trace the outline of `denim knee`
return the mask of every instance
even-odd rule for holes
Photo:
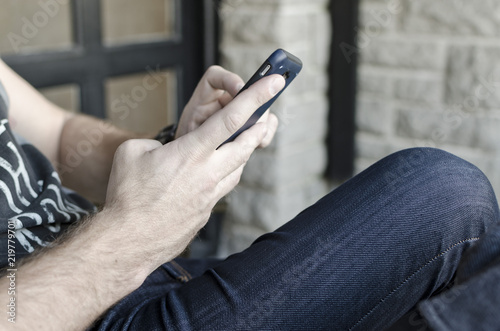
[[[390,163],[391,167],[386,170],[383,175],[388,183],[394,183],[394,179],[403,179],[406,186],[418,187],[421,194],[433,191],[439,191],[439,196],[443,204],[443,208],[450,206],[463,206],[465,214],[476,214],[475,218],[484,223],[487,228],[494,221],[498,220],[499,209],[496,196],[490,182],[483,172],[474,165],[454,155],[442,150],[433,148],[413,148],[396,152],[388,157],[383,161]]]

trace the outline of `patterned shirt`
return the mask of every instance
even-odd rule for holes
[[[0,268],[8,267],[13,269],[20,258],[31,253],[38,247],[47,245],[68,228],[71,224],[76,222],[95,210],[92,204],[77,194],[62,187],[58,174],[48,159],[32,145],[12,132],[9,126],[8,115],[8,100],[6,92],[0,82]]]

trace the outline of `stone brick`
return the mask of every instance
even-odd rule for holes
[[[217,255],[222,258],[234,253],[240,252],[247,248],[259,237],[265,233],[265,231],[261,229],[251,226],[239,224],[234,224],[236,223],[230,221],[226,221],[222,230],[220,244],[218,250]]]
[[[365,72],[360,68],[358,76],[358,91],[364,95],[368,94],[374,94],[380,97],[392,97],[394,93],[394,82],[393,78],[387,76],[382,74],[373,74]]]
[[[475,148],[470,148],[462,146],[452,145],[448,145],[443,148],[449,152],[475,165],[489,177],[491,175],[495,172],[498,172],[494,168],[494,157],[484,155],[484,152],[479,149]]]
[[[293,182],[303,181],[303,176],[320,176],[324,173],[327,158],[325,147],[321,144],[308,144],[301,146],[291,146],[285,155],[266,151],[259,151],[252,156],[246,167],[242,177],[242,183],[259,187],[268,191],[274,191]]]
[[[361,64],[358,74],[359,82],[355,167],[357,172],[365,168],[382,156],[407,147],[426,146],[442,148],[468,160],[485,172],[496,190],[500,191],[500,129],[500,48],[499,44],[500,20],[500,1],[469,0],[439,1],[432,0],[402,1],[398,0],[404,5],[404,11],[397,17],[396,26],[389,25],[380,30],[360,34],[359,45]],[[390,109],[386,117],[394,119],[388,134],[382,134],[376,119],[369,119],[369,109],[378,106],[373,100],[387,105]],[[387,0],[361,0],[361,14],[360,30],[370,18],[369,10],[385,8]]]
[[[382,6],[383,5],[391,8],[391,10],[395,10],[392,8],[400,8],[401,6],[401,1],[399,0],[360,0],[360,6],[363,7],[374,5]]]
[[[239,189],[234,195],[228,209],[223,231],[219,255],[224,256],[241,251],[246,248],[256,239],[261,235],[267,232],[274,231],[279,227],[292,219],[299,213],[325,195],[328,189],[323,180],[312,178],[298,186],[291,186],[286,190],[290,193],[285,194],[271,195],[263,191],[248,189]],[[247,206],[254,206],[248,210]],[[240,223],[242,219],[245,223]],[[250,200],[251,204],[246,203]],[[270,204],[273,208],[269,208]]]
[[[265,216],[258,219],[257,224],[265,229],[269,231],[273,231],[279,227],[292,219],[303,210],[308,207],[326,194],[326,186],[322,176],[303,176],[303,181],[294,183],[290,185],[281,187],[279,192],[277,194],[277,208],[269,209],[269,212]]]
[[[226,219],[232,221],[251,226],[256,218],[260,217],[259,211],[268,208],[269,204],[257,206],[261,199],[264,201],[275,201],[273,194],[259,189],[254,189],[250,187],[240,185],[234,189],[226,198],[228,205],[228,209]]]
[[[377,161],[378,160],[374,159],[358,157],[358,158],[355,159],[355,165],[354,174],[358,174],[365,170]]]
[[[327,76],[325,74],[324,69],[320,71],[313,69],[311,65],[310,58],[306,57],[301,57],[304,64],[303,69],[298,77],[297,77],[284,94],[288,95],[293,94],[304,94],[309,92],[313,92],[317,93],[318,97],[326,97],[326,92],[329,84]],[[300,55],[304,53],[298,53],[297,56],[302,56]]]
[[[417,1],[405,1],[405,15],[402,20],[405,30],[414,33],[416,32],[434,34],[458,35],[497,36],[500,32],[500,2],[496,1],[472,0],[440,1],[432,0],[421,0]]]
[[[443,82],[438,79],[419,78],[409,77],[407,78],[396,79],[395,84],[395,97],[399,99],[425,102],[431,104],[439,103],[443,101]]]
[[[298,40],[307,40],[309,37],[308,33],[309,29],[309,21],[307,15],[281,15],[276,13],[277,8],[266,10],[240,10],[236,11],[231,15],[226,17],[224,21],[225,28],[223,29],[224,33],[223,39],[227,42],[239,42],[249,44],[260,45],[264,43],[280,43]]]
[[[253,6],[258,8],[262,8],[268,5],[279,6],[284,9],[292,7],[302,7],[306,6],[313,7],[317,7],[321,8],[326,6],[329,2],[329,0],[309,0],[306,2],[303,0],[222,0],[227,3],[240,4],[244,4],[248,6]]]
[[[355,146],[355,153],[356,157],[372,159],[380,159],[388,155],[392,152],[391,147],[390,141],[386,138],[382,138],[378,136],[363,133],[359,133],[356,135]]]
[[[223,244],[226,254],[246,248],[259,235],[266,231],[272,231],[290,219],[325,192],[325,186],[322,174],[326,164],[326,155],[324,143],[327,127],[328,106],[326,96],[328,86],[327,65],[329,57],[329,47],[331,31],[327,0],[312,0],[306,2],[302,0],[225,0],[223,7],[226,12],[223,16],[221,52],[222,63],[227,68],[239,74],[245,81],[249,78],[272,51],[279,47],[286,49],[300,57],[304,63],[304,69],[299,77],[273,106],[271,110],[279,116],[281,125],[275,139],[269,148],[259,151],[251,158],[242,177],[242,183],[229,196]]]
[[[358,130],[381,135],[388,135],[394,126],[392,118],[392,109],[388,101],[366,97],[359,97],[356,113],[356,125]]]
[[[370,5],[366,4],[360,6],[359,21],[360,30],[368,34],[381,34],[390,31],[394,31],[398,26],[398,24],[401,8],[396,8],[388,3],[381,1],[378,3],[373,3],[373,0]]]
[[[245,224],[249,226],[253,225],[266,231],[272,231],[287,222],[326,193],[326,186],[323,180],[319,177],[305,177],[302,182],[297,182],[293,184],[282,187],[280,191],[276,193],[271,193],[265,190],[248,187],[241,185],[234,190],[228,198],[228,204],[227,219],[236,223]]]
[[[406,40],[393,40],[386,38],[372,38],[364,36],[359,36],[360,41],[359,46],[361,53],[361,62],[373,65],[405,69],[419,69],[428,70],[443,69],[445,62],[445,56],[444,47],[439,43],[433,42]]]
[[[310,29],[308,32],[309,36],[314,36],[310,38],[308,50],[311,53],[309,57],[311,59],[310,63],[312,68],[313,67],[323,71],[329,65],[332,31],[330,14],[324,11],[317,14],[309,16],[310,24],[309,22]]]
[[[397,129],[397,134],[402,137],[414,138],[415,139],[429,140],[438,147],[441,144],[448,143],[466,146],[474,146],[477,138],[476,121],[474,117],[465,118],[450,112],[443,106],[443,109],[433,110],[427,110],[412,108],[402,108],[398,110]]]
[[[491,157],[492,161],[492,167],[494,170],[490,172],[486,173],[487,176],[491,182],[497,193],[497,199],[500,199],[498,194],[500,186],[500,172],[497,170],[500,169],[500,156],[497,152],[497,154]]]
[[[491,152],[500,152],[500,116],[495,117],[489,116],[477,118],[477,128],[478,138],[477,147],[485,150]]]
[[[299,145],[307,141],[314,141],[317,143],[324,140],[327,133],[328,104],[324,97],[313,94],[311,97],[304,97],[302,101],[296,101],[296,98],[290,98],[281,100],[270,110],[278,116],[280,122],[277,134],[271,147],[274,149],[281,147],[288,149],[293,145]]]
[[[500,47],[478,47],[456,46],[450,48],[449,54],[447,75],[446,82],[446,99],[447,103],[458,105],[462,107],[465,111],[472,112],[476,111],[480,108],[500,108],[500,64],[498,60],[500,57]]]

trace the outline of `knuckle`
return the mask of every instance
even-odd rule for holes
[[[236,165],[239,166],[245,165],[249,161],[253,148],[249,148],[251,147],[247,145],[244,145],[241,152],[235,157],[236,161]]]
[[[241,165],[245,165],[249,162],[250,158],[251,157],[247,154],[243,155],[240,159],[240,163]]]
[[[134,140],[128,140],[119,145],[119,146],[117,149],[116,153],[120,155],[124,155],[132,153],[136,148],[136,144]]]
[[[207,180],[208,186],[211,192],[216,186],[217,186],[220,180],[218,175],[214,172],[212,172],[208,175]]]
[[[271,99],[270,93],[262,93],[257,95],[256,100],[257,104],[259,107],[263,105]]]
[[[179,144],[175,145],[176,149],[176,154],[180,155],[181,159],[187,161],[194,163],[202,162],[205,157],[205,151],[203,147],[203,141],[196,135],[185,135],[183,140],[184,144]]]
[[[208,174],[203,182],[202,188],[203,192],[203,195],[206,200],[206,204],[208,204],[212,199],[215,191],[220,181],[220,180],[216,174],[212,173],[211,173],[209,174]]]
[[[227,130],[232,133],[233,132],[237,131],[244,123],[243,118],[238,112],[230,112],[224,119],[224,124]]]
[[[260,143],[262,139],[261,138],[260,134],[256,133],[255,133],[251,135],[249,133],[248,137],[244,141],[242,150],[244,150],[246,155],[247,153],[249,157],[250,155]]]
[[[259,106],[263,105],[269,101],[272,97],[270,90],[266,88],[267,89],[260,89],[259,93],[256,94],[255,100]]]
[[[208,74],[212,74],[218,72],[222,69],[222,67],[217,65],[212,65],[207,69],[206,73]]]
[[[227,185],[226,191],[230,191],[232,190],[239,184],[240,180],[240,176],[234,175],[228,180]]]
[[[234,188],[235,187],[238,185],[241,180],[242,174],[242,168],[238,169],[230,179],[230,187]]]
[[[137,149],[136,142],[132,140],[129,140],[119,145],[114,154],[113,161],[113,163],[120,164],[127,164],[138,158],[139,153]]]

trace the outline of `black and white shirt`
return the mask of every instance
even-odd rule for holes
[[[24,256],[31,253],[38,247],[46,245],[67,229],[69,225],[78,221],[90,213],[95,212],[95,207],[89,202],[80,196],[62,187],[61,182],[57,173],[48,159],[32,145],[13,133],[9,127],[8,114],[8,99],[5,91],[0,81],[0,268],[13,267]]]

